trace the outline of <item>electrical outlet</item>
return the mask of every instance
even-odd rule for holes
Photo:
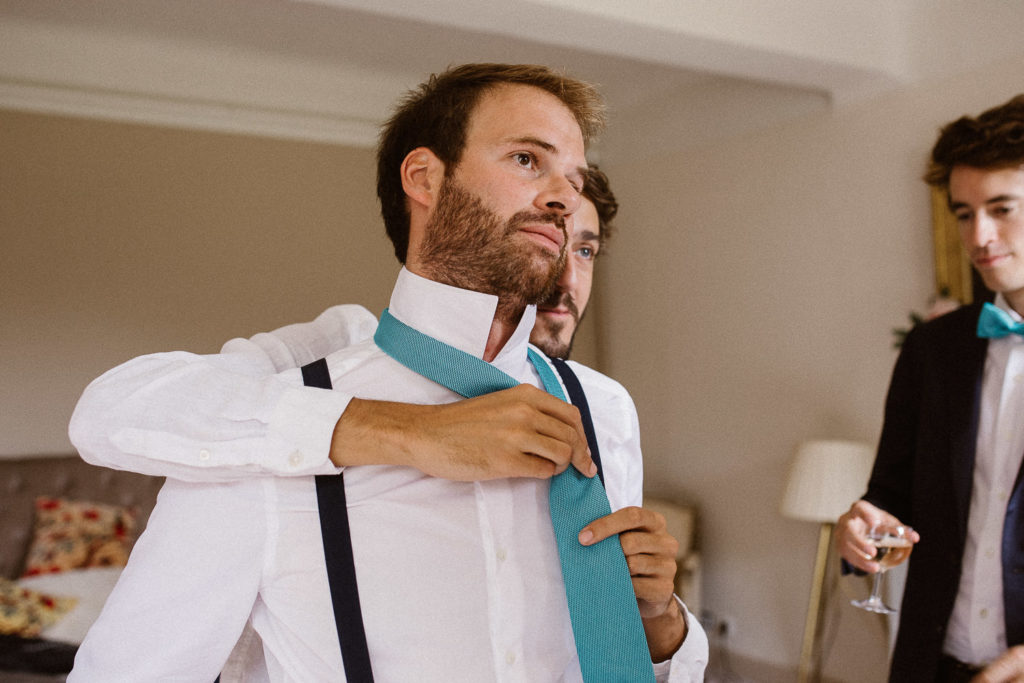
[[[735,636],[735,622],[732,617],[728,616],[720,615],[708,609],[702,609],[700,615],[700,622],[704,630],[708,637],[720,640]]]

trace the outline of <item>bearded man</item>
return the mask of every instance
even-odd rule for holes
[[[579,207],[586,168],[583,143],[601,126],[600,103],[590,86],[533,66],[467,65],[439,74],[408,96],[384,130],[378,158],[378,190],[387,231],[404,266],[374,339],[331,354],[321,366],[337,390],[363,399],[419,403],[426,409],[460,399],[445,372],[433,376],[441,356],[455,365],[473,360],[510,378],[526,402],[550,385],[545,363],[527,350],[537,304],[550,298],[564,269],[568,221]],[[554,457],[510,458],[512,474],[496,471],[487,453],[477,453],[481,475],[468,482],[428,475],[412,456],[388,462],[379,448],[348,448],[337,463],[345,469],[342,508],[347,514],[368,661],[379,680],[470,681],[608,680],[578,636],[570,579],[559,560],[563,548],[553,497],[561,473],[584,486],[597,468],[573,457],[571,426],[558,416],[535,429]],[[124,679],[253,680],[371,680],[350,670],[345,641],[352,629],[331,613],[337,578],[329,570],[337,546],[325,523],[324,477],[249,477],[224,484],[168,481],[122,580],[82,647],[69,681]],[[642,480],[635,411],[622,386],[588,369],[579,376],[600,423],[608,514],[573,528],[575,543],[590,552],[617,535],[646,663],[626,680],[701,680],[707,652],[704,636],[671,592],[675,546],[661,519],[640,507]],[[247,625],[260,636],[258,649],[238,639]],[[616,628],[618,620],[597,620],[598,631]],[[289,371],[281,381],[298,383],[299,371]],[[587,476],[565,470],[571,463]]]

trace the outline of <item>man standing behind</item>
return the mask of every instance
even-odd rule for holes
[[[590,298],[596,258],[612,234],[612,221],[618,210],[618,206],[606,175],[595,166],[591,165],[586,175],[582,193],[583,201],[573,218],[566,266],[551,297],[538,305],[536,322],[529,341],[553,358],[569,358],[574,338]]]
[[[1024,483],[1021,479],[1024,433],[1024,340],[1021,336],[1024,307],[1024,98],[1023,94],[974,118],[964,117],[946,125],[934,147],[926,182],[945,189],[965,248],[987,287],[996,293],[995,304],[976,303],[914,328],[907,337],[893,373],[876,461],[866,493],[837,523],[837,546],[844,559],[864,571],[878,571],[874,548],[864,534],[875,523],[912,525],[920,539],[911,555],[890,681],[971,681],[988,682],[1024,680]]]
[[[595,99],[589,87],[539,68],[471,65],[440,74],[408,97],[382,137],[378,190],[387,229],[404,263],[389,309],[396,322],[492,364],[520,382],[539,385],[541,368],[527,361],[526,342],[536,314],[532,304],[546,300],[565,259],[565,220],[577,209],[585,165],[582,140],[596,128]],[[379,453],[359,451],[343,463],[356,566],[371,661],[380,680],[581,680],[547,501],[548,480],[522,477],[465,482],[441,480],[405,466],[358,466],[380,462]],[[179,676],[200,680],[217,671],[247,620],[263,639],[263,674],[273,680],[340,680],[343,674],[330,607],[312,478],[271,477],[213,485],[169,481],[122,580],[82,648],[72,678],[101,679],[114,672],[134,680]],[[678,680],[700,680],[705,655],[688,635],[685,616],[671,595],[673,541],[638,504],[642,485],[634,411],[620,386],[590,371],[579,374],[591,402],[620,404],[621,424],[609,426],[604,475],[614,513],[584,526],[578,542],[587,547],[621,531],[649,651],[646,661],[664,662]],[[367,398],[434,404],[453,402],[458,396],[386,355],[378,345],[366,342],[328,357],[333,382],[341,391]],[[216,567],[196,580],[188,573],[198,565]],[[194,549],[191,558],[175,555],[190,539]],[[205,580],[213,573],[223,578],[211,585]]]

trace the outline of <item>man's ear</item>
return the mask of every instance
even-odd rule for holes
[[[445,165],[428,147],[418,147],[409,152],[401,164],[400,171],[403,189],[411,205],[411,210],[416,204],[429,211],[436,201],[444,176]]]

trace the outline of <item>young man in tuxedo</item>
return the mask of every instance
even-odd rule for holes
[[[891,673],[891,681],[973,681],[988,683],[1024,680],[1024,481],[1020,478],[1024,443],[1024,345],[1019,329],[1024,309],[1024,94],[975,117],[963,117],[945,126],[933,149],[926,182],[946,190],[966,252],[996,301],[975,303],[916,327],[907,337],[893,373],[877,457],[865,496],[837,521],[837,546],[844,559],[866,572],[878,571],[875,550],[864,534],[873,524],[910,525],[917,542],[911,555]]]

